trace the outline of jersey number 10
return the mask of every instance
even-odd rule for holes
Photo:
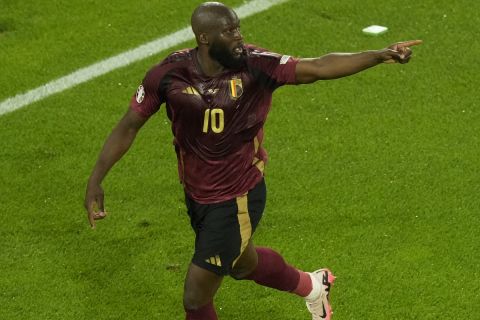
[[[203,131],[204,133],[208,133],[208,132],[211,127],[211,130],[215,133],[219,133],[223,132],[224,128],[224,111],[221,109],[215,108],[213,109],[206,109],[204,114]]]

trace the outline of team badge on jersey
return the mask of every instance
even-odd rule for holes
[[[230,93],[231,98],[235,100],[239,98],[243,93],[243,87],[242,80],[238,78],[234,78],[229,81]]]
[[[136,95],[136,99],[137,103],[142,103],[144,99],[145,95],[145,90],[143,86],[144,85],[140,85],[137,90]]]

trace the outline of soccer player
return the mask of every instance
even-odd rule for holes
[[[141,127],[165,103],[168,117],[171,121],[180,180],[185,190],[185,200],[192,227],[195,232],[195,251],[185,279],[183,301],[187,320],[210,320],[217,319],[213,298],[226,274],[238,280],[253,280],[258,284],[304,297],[313,319],[330,319],[332,313],[329,300],[330,288],[335,278],[329,269],[321,269],[311,273],[299,270],[284,261],[280,254],[268,248],[255,247],[252,236],[262,216],[266,199],[266,189],[263,172],[267,157],[266,152],[262,146],[264,125],[275,89],[285,84],[306,84],[321,80],[345,77],[382,63],[407,63],[411,56],[410,46],[422,43],[418,40],[397,43],[384,49],[353,53],[333,53],[316,58],[300,59],[278,54],[244,43],[240,30],[240,22],[234,10],[218,2],[206,2],[195,8],[191,18],[191,24],[198,47],[172,53],[148,72],[132,99],[128,110],[107,139],[88,182],[85,204],[91,226],[95,228],[95,220],[105,218],[104,194],[101,184],[108,171],[127,152]]]

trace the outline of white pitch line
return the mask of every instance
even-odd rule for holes
[[[71,88],[77,85],[88,81],[112,71],[148,57],[187,41],[194,39],[190,26],[152,41],[133,49],[78,70],[70,74],[42,85],[25,93],[18,94],[5,100],[0,103],[0,115],[8,113],[21,108],[55,94]],[[266,10],[275,5],[288,1],[289,0],[254,0],[234,9],[240,18],[244,18]]]

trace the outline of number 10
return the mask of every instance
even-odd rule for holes
[[[210,126],[211,130],[215,133],[219,133],[223,132],[224,128],[224,111],[221,109],[216,108],[214,109],[206,109],[204,115],[203,132],[207,134]]]

